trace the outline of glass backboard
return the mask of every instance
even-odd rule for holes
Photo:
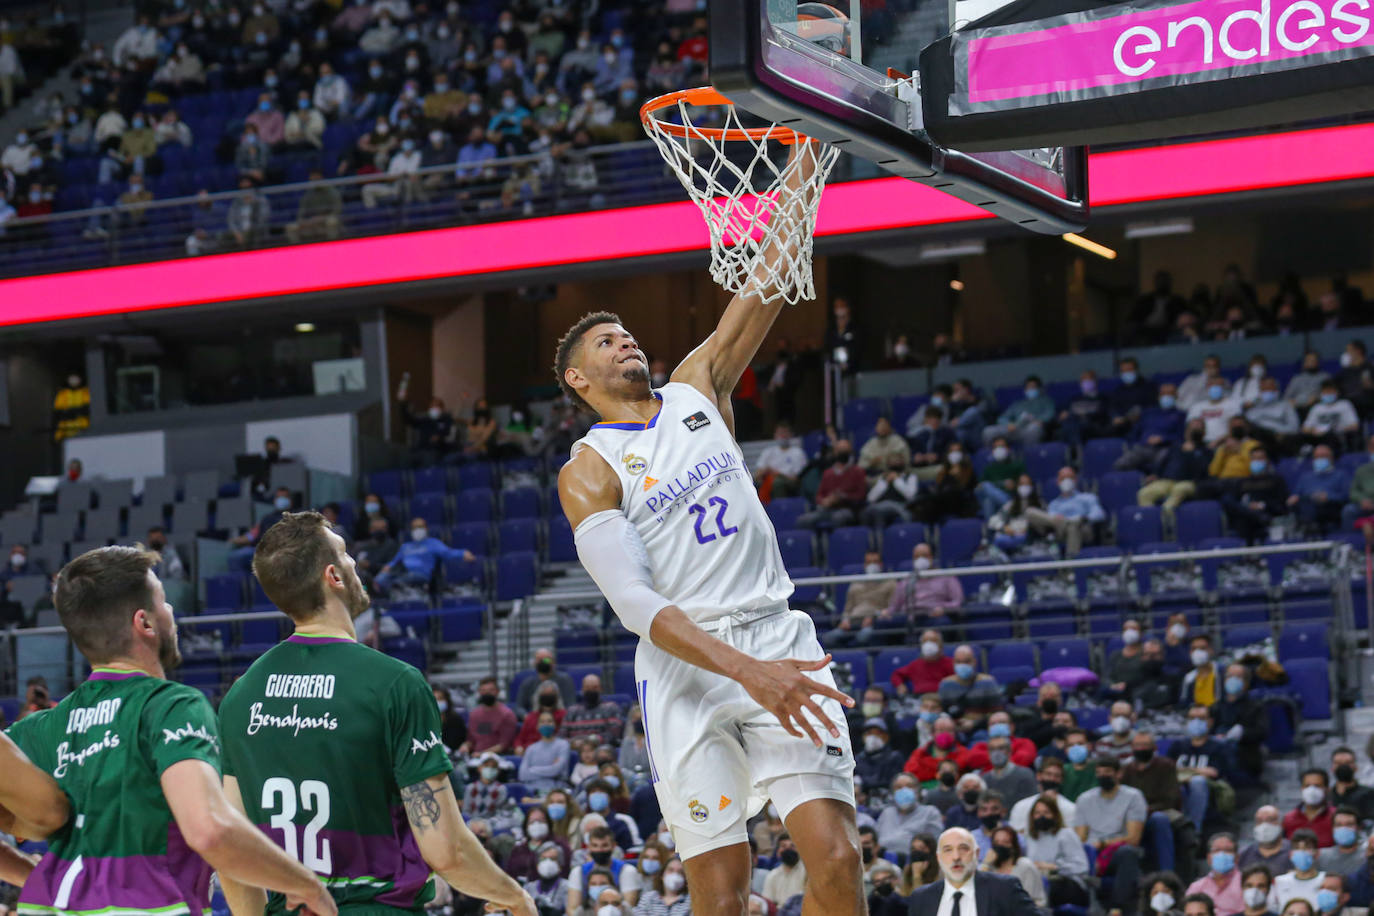
[[[830,3],[766,0],[710,0],[710,76],[712,84],[741,108],[761,118],[783,124],[873,162],[895,174],[935,187],[1034,231],[1055,234],[1082,229],[1088,216],[1086,153],[1081,147],[965,153],[941,147],[924,130],[917,71],[921,50],[947,33],[951,24],[972,21],[1001,5],[999,0],[834,0]]]

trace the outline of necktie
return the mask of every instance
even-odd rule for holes
[[[961,899],[963,895],[962,891],[956,891],[953,897],[952,904],[952,908],[950,916],[962,916],[961,911]]]

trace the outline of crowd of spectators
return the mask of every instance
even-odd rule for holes
[[[191,254],[261,243],[268,216],[252,187],[330,176],[377,175],[360,196],[366,209],[398,201],[456,200],[458,211],[497,207],[518,216],[530,214],[557,169],[565,205],[601,204],[596,165],[586,152],[595,146],[641,138],[638,109],[644,99],[704,79],[707,24],[694,5],[526,3],[508,5],[366,0],[284,3],[171,2],[139,6],[135,21],[110,48],[88,41],[70,71],[80,83],[76,99],[55,93],[34,107],[31,122],[0,152],[0,234],[9,219],[83,206],[126,204],[125,192],[148,193],[158,181],[162,198],[231,187],[187,188],[181,174],[167,182],[160,179],[202,163],[231,171],[253,207],[196,220],[187,247]],[[305,242],[338,236],[341,201],[318,194],[301,202],[287,238]],[[92,161],[93,196],[62,195],[74,159]],[[240,106],[202,119],[198,97],[207,93],[219,104]],[[535,163],[513,169],[488,165],[493,159],[537,155]],[[0,90],[6,83],[7,31],[0,22]],[[109,224],[92,221],[85,234],[99,238]],[[23,240],[39,230],[11,228]],[[209,163],[198,153],[215,150]],[[417,170],[444,167],[419,177]]]

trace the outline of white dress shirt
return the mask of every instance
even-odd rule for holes
[[[976,875],[971,871],[969,877],[962,887],[956,888],[951,885],[946,877],[944,884],[944,890],[935,916],[954,916],[954,895],[957,891],[962,893],[958,916],[976,916],[977,911],[974,888],[975,888]]]

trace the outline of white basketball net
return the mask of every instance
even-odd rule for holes
[[[779,144],[777,139],[725,138],[709,135],[692,122],[693,112],[724,112],[723,123],[713,123],[710,129],[745,130],[734,105],[695,107],[682,100],[645,118],[645,129],[704,216],[710,236],[712,255],[710,273],[714,281],[731,293],[754,292],[766,303],[781,298],[790,304],[815,298],[812,270],[813,231],[824,184],[840,153],[836,148],[805,141],[781,166],[770,156],[770,144]],[[677,136],[664,128],[663,117],[677,112],[687,136]],[[781,160],[776,146],[771,151]]]

